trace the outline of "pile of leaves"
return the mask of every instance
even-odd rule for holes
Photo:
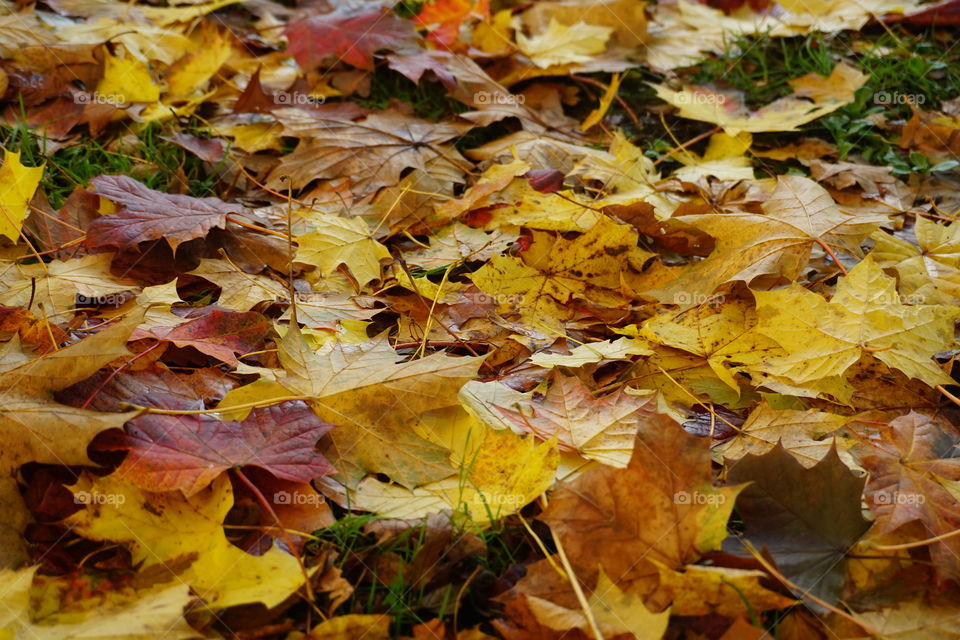
[[[916,28],[956,23],[956,4],[911,1],[721,2],[611,0],[364,2],[38,0],[3,4],[0,26],[4,156],[0,194],[0,638],[400,638],[527,639],[954,638],[960,635],[960,475],[955,326],[960,310],[960,183],[956,180],[960,102],[914,94],[876,93],[856,60],[869,41],[785,83],[761,105],[721,78],[695,83],[699,62],[729,56],[731,39]],[[873,101],[860,125],[904,162],[896,172],[809,134],[818,121]]]

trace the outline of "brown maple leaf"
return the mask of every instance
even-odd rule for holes
[[[231,204],[214,197],[198,198],[152,190],[131,177],[119,175],[103,175],[90,180],[98,194],[122,207],[117,213],[102,216],[91,223],[86,234],[86,247],[91,248],[107,247],[130,248],[142,242],[164,238],[174,250],[182,243],[195,238],[203,237],[214,227],[225,228],[228,213],[249,213],[242,205]]]
[[[448,141],[461,136],[471,129],[472,125],[455,122],[436,123],[390,111],[371,114],[359,122],[297,108],[276,109],[273,113],[283,125],[285,135],[301,138],[301,142],[293,152],[285,156],[268,176],[268,186],[279,189],[300,188],[317,179],[330,179],[349,176],[355,195],[362,195],[399,182],[402,172],[407,169],[421,169],[445,181],[462,182],[464,171],[471,165]]]
[[[929,538],[953,532],[960,527],[960,506],[956,483],[960,481],[960,459],[950,457],[955,450],[956,439],[947,433],[930,417],[914,412],[894,420],[882,430],[880,440],[868,439],[860,462],[870,475],[865,494],[881,533],[890,533],[911,522],[920,521],[929,532]],[[947,536],[931,545],[931,555],[935,566],[955,577],[960,571],[960,538]]]

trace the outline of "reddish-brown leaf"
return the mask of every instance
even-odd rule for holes
[[[916,521],[922,522],[930,538],[944,536],[930,546],[930,553],[937,569],[948,575],[955,576],[960,569],[960,538],[948,536],[960,527],[960,503],[950,489],[960,480],[960,459],[955,458],[956,439],[928,416],[913,412],[894,420],[880,431],[879,438],[865,439],[864,453],[860,456],[860,463],[870,474],[865,494],[867,502],[876,518],[876,527],[884,534]]]
[[[152,491],[182,490],[188,497],[204,488],[222,472],[232,467],[253,466],[263,468],[278,478],[292,482],[305,483],[317,477],[336,473],[334,467],[317,451],[316,446],[321,437],[334,426],[319,419],[305,403],[296,401],[256,409],[242,422],[222,421],[205,414],[195,415],[165,415],[149,414],[128,422],[125,434],[113,438],[106,448],[129,449],[129,453],[117,472],[139,486]]]
[[[416,38],[412,23],[398,17],[389,11],[364,14],[340,19],[324,15],[312,16],[288,25],[284,32],[289,42],[288,51],[305,70],[313,70],[331,56],[359,68],[373,70],[373,54],[380,50],[398,50],[414,43]]]
[[[191,239],[203,237],[214,227],[225,228],[227,213],[247,213],[245,207],[228,203],[213,197],[199,198],[156,191],[127,176],[115,175],[102,175],[90,181],[98,194],[123,207],[117,213],[100,217],[91,224],[87,233],[86,244],[88,248],[107,247],[128,248],[147,241],[165,238],[172,248],[176,249],[178,245]]]
[[[235,354],[243,354],[258,350],[263,341],[272,329],[271,323],[261,314],[254,312],[237,312],[215,309],[209,313],[174,327],[154,327],[148,331],[138,330],[132,336],[132,340],[150,338],[170,342],[180,347],[192,347],[200,352],[230,364],[239,364]]]
[[[107,412],[123,411],[125,403],[146,406],[155,406],[156,402],[151,401],[151,396],[161,395],[164,401],[161,407],[169,409],[190,409],[220,400],[230,390],[240,383],[217,368],[198,369],[189,373],[176,373],[160,364],[156,364],[144,369],[102,370],[85,380],[54,394],[57,400],[67,405],[82,406],[89,401],[85,408]]]
[[[161,136],[162,139],[169,141],[192,153],[201,159],[208,162],[219,162],[223,157],[225,149],[223,141],[217,138],[209,139],[203,139],[193,135],[180,132],[176,132],[168,136]]]

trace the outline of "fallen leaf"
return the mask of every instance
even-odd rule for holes
[[[202,637],[182,618],[185,611],[194,600],[187,585],[179,584],[141,594],[140,598],[132,601],[122,593],[107,591],[105,599],[92,615],[82,617],[71,623],[50,623],[48,619],[54,617],[49,613],[38,621],[31,608],[30,587],[36,567],[15,572],[7,570],[0,571],[0,590],[4,595],[5,611],[0,614],[0,637],[12,639],[26,637],[36,640],[147,640],[161,636],[173,640],[189,640]]]
[[[521,33],[517,33],[517,44],[521,51],[529,57],[539,68],[547,68],[551,66],[588,61],[592,55],[604,52],[606,43],[613,31],[610,27],[592,25],[582,21],[568,27],[552,18],[545,31],[530,38]]]
[[[313,180],[350,176],[352,190],[360,194],[372,192],[381,187],[396,185],[405,169],[420,169],[443,179],[462,182],[461,173],[470,165],[448,141],[466,134],[472,125],[453,122],[435,123],[389,111],[371,114],[360,123],[333,117],[324,117],[295,108],[284,108],[273,111],[284,128],[284,135],[301,138],[301,142],[293,152],[284,156],[280,163],[268,176],[268,186],[280,189],[301,188]]]
[[[775,410],[765,401],[754,409],[734,437],[713,449],[716,454],[730,460],[738,460],[747,455],[761,455],[767,453],[779,444],[791,454],[806,468],[810,468],[820,461],[836,446],[835,439],[828,437],[846,424],[850,418],[839,415],[813,410]],[[848,452],[840,450],[839,455],[849,467],[853,467],[854,463]]]
[[[674,91],[663,85],[652,85],[660,98],[680,109],[681,117],[715,124],[722,127],[730,135],[734,136],[742,132],[795,131],[800,126],[824,116],[853,101],[855,91],[867,82],[867,77],[844,62],[835,66],[830,76],[826,77],[811,73],[791,81],[795,93],[754,111],[749,111],[735,94],[704,88],[693,87],[679,91]]]
[[[737,498],[737,509],[745,524],[743,536],[758,548],[769,552],[779,569],[800,591],[794,594],[801,598],[808,592],[829,603],[837,602],[844,583],[844,557],[870,526],[861,513],[860,498],[865,481],[850,471],[833,448],[812,468],[806,469],[779,444],[764,455],[747,455],[729,469],[727,476],[729,482],[750,483]],[[815,602],[809,602],[807,606],[820,607]]]
[[[734,280],[749,282],[758,276],[772,274],[794,281],[806,267],[814,245],[829,247],[832,251],[860,255],[859,243],[879,226],[885,217],[848,215],[841,212],[827,191],[810,179],[794,176],[779,176],[776,190],[762,206],[765,214],[737,213],[684,216],[677,219],[690,224],[716,238],[717,246],[710,256],[687,270],[678,278],[662,289],[645,293],[665,302],[684,304],[707,299],[721,284]]]
[[[86,245],[90,248],[107,246],[121,248],[133,247],[142,242],[164,238],[174,250],[182,243],[195,238],[203,237],[214,227],[225,228],[228,213],[246,213],[245,207],[226,203],[216,198],[198,198],[161,192],[150,189],[130,177],[118,176],[100,176],[90,181],[98,194],[122,207],[118,212],[100,217],[91,224],[87,234]]]
[[[293,393],[313,397],[310,403],[321,418],[339,425],[330,436],[331,444],[325,453],[345,478],[355,481],[368,472],[383,473],[404,486],[411,487],[448,476],[449,468],[445,463],[447,450],[427,442],[410,431],[409,423],[422,412],[456,405],[458,388],[474,376],[480,364],[480,358],[465,358],[436,354],[421,359],[399,362],[400,356],[383,340],[356,345],[328,344],[315,353],[304,341],[299,331],[290,329],[279,345],[279,357],[288,374],[277,381]]]
[[[894,420],[881,431],[881,438],[874,442],[868,442],[860,450],[859,461],[870,474],[865,495],[880,532],[889,533],[913,521],[920,521],[931,538],[940,536],[956,529],[960,520],[960,503],[956,494],[949,490],[949,483],[960,480],[960,461],[952,457],[955,446],[954,438],[943,430],[928,416],[913,412]],[[958,543],[953,537],[946,537],[930,544],[930,553],[936,567],[948,572],[958,567],[957,557]]]
[[[4,161],[0,171],[0,234],[5,236],[15,243],[19,241],[22,225],[27,213],[28,204],[33,197],[43,175],[44,165],[34,168],[24,166],[20,161],[20,152],[4,149]]]
[[[88,506],[68,518],[68,523],[87,538],[122,543],[130,550],[135,563],[173,565],[176,558],[193,558],[187,569],[175,575],[211,607],[220,608],[259,602],[268,607],[276,606],[302,586],[304,578],[294,557],[274,547],[261,556],[249,555],[229,542],[223,531],[223,520],[233,503],[233,494],[228,478],[220,476],[209,486],[188,499],[176,491],[160,493],[147,492],[115,476],[96,478],[85,472],[70,489],[79,502]]]
[[[205,415],[144,415],[126,424],[126,433],[113,439],[111,447],[130,451],[116,472],[141,488],[153,491],[180,490],[189,498],[201,491],[223,472],[230,468],[251,465],[265,469],[278,478],[293,482],[307,483],[317,477],[334,473],[335,469],[317,451],[318,441],[334,426],[322,421],[302,402],[290,402],[253,410],[243,422],[224,421]]]
[[[205,315],[171,327],[154,327],[146,331],[138,330],[131,339],[154,339],[165,342],[169,342],[179,347],[191,347],[205,354],[234,366],[239,363],[237,356],[258,350],[272,329],[271,323],[261,314],[254,312],[231,312],[214,309]]]
[[[19,533],[28,518],[17,485],[15,474],[18,467],[29,462],[66,465],[80,465],[92,463],[87,456],[87,446],[100,431],[121,427],[133,415],[129,413],[103,413],[60,405],[52,401],[52,393],[83,380],[114,359],[131,357],[125,342],[142,316],[134,314],[129,317],[69,347],[35,358],[19,352],[17,341],[8,342],[0,352],[0,444],[4,453],[0,465],[0,511],[3,523],[0,529],[10,528]],[[0,551],[0,563],[6,565],[9,557]]]
[[[759,581],[768,576],[763,571],[692,565],[680,572],[660,566],[660,584],[673,595],[671,610],[675,616],[699,616],[716,614],[730,618],[747,615],[752,611],[765,611],[782,609],[795,605],[797,601],[763,587]]]
[[[374,53],[383,50],[402,50],[415,42],[415,33],[411,22],[399,18],[389,11],[360,14],[345,18],[321,15],[316,15],[288,24],[284,31],[289,43],[288,52],[295,57],[299,65],[306,70],[313,70],[328,58],[335,58],[362,69],[372,70]]]
[[[796,284],[781,290],[755,292],[760,322],[756,330],[778,342],[786,351],[783,355],[773,356],[757,367],[766,372],[786,377],[800,385],[835,376],[840,376],[866,353],[913,378],[917,378],[932,386],[953,383],[931,357],[935,354],[949,349],[953,343],[953,324],[957,310],[945,306],[929,305],[901,305],[894,283],[869,256],[838,282],[836,293],[830,303]],[[796,314],[796,309],[804,309],[802,317]]]
[[[313,214],[310,219],[316,226],[315,230],[296,238],[298,248],[295,260],[318,267],[323,275],[331,274],[341,265],[347,266],[361,287],[381,278],[381,260],[390,259],[390,252],[374,238],[365,220],[358,218],[347,218],[324,214]]]
[[[624,591],[648,597],[658,589],[659,573],[654,561],[677,570],[696,561],[702,553],[718,548],[727,535],[726,525],[735,497],[742,487],[713,487],[708,442],[688,434],[671,420],[659,415],[657,420],[649,420],[639,430],[630,462],[626,470],[603,466],[589,469],[572,482],[559,484],[541,518],[560,539],[577,572],[578,578],[589,583],[595,579],[599,567]]]

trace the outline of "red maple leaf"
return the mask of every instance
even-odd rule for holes
[[[254,312],[237,312],[214,309],[210,313],[173,327],[154,327],[148,331],[138,330],[132,335],[131,340],[151,338],[172,343],[179,347],[192,347],[200,352],[232,365],[238,365],[236,354],[243,354],[257,350],[271,330],[272,325],[262,314]]]
[[[302,68],[309,71],[321,65],[327,57],[333,56],[355,67],[373,70],[373,54],[382,49],[399,50],[416,41],[416,35],[411,22],[402,19],[389,11],[384,11],[337,19],[329,16],[313,16],[289,24],[284,32],[289,42],[288,51]]]
[[[101,447],[107,449],[128,449],[129,453],[116,472],[142,488],[154,491],[180,490],[190,496],[205,488],[222,472],[233,467],[254,466],[265,469],[280,479],[304,484],[317,477],[335,473],[336,469],[315,448],[321,437],[335,425],[321,421],[304,402],[296,401],[255,409],[241,422],[220,420],[208,415],[169,415],[149,414],[127,422],[125,434],[105,438]]]

